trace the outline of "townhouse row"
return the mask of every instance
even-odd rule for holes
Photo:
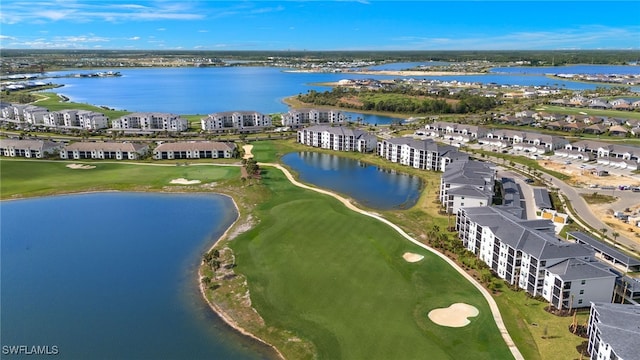
[[[67,160],[98,159],[127,160],[136,160],[146,157],[151,152],[154,159],[166,159],[235,158],[238,153],[237,144],[226,142],[202,141],[195,141],[159,144],[152,151],[148,144],[125,142],[77,142],[68,144],[42,140],[28,140],[0,139],[0,155],[11,157],[39,158],[56,157]]]

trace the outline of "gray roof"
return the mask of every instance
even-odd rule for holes
[[[586,279],[605,278],[610,277],[616,279],[617,275],[596,261],[591,262],[573,258],[570,258],[547,268],[548,271],[557,275],[565,281],[569,281]]]
[[[640,260],[630,256],[617,250],[610,246],[590,236],[585,233],[578,231],[570,232],[567,235],[575,239],[576,241],[587,245],[594,249],[595,251],[606,254],[612,257],[621,263],[627,266],[631,267],[640,266]]]
[[[54,149],[58,147],[62,146],[62,144],[50,141],[44,140],[32,140],[10,139],[0,139],[0,148],[4,149],[7,148],[44,151]]]
[[[640,306],[635,305],[600,303],[592,303],[592,307],[598,312],[598,323],[597,327],[600,333],[600,337],[603,342],[608,343],[618,358],[625,359],[637,359],[640,352],[640,319]]]
[[[202,141],[193,141],[189,142],[164,143],[159,145],[154,149],[154,152],[173,151],[233,151],[237,146],[233,143],[222,142]]]
[[[364,131],[347,127],[341,126],[316,125],[309,127],[299,131],[321,132],[325,131],[337,135],[342,135],[347,137],[364,138],[374,137],[373,135],[369,134]]]
[[[552,205],[550,197],[547,189],[545,188],[533,188],[533,193],[536,206],[540,209],[552,209]]]
[[[112,151],[135,152],[140,152],[140,151],[148,148],[148,145],[144,144],[129,143],[123,142],[77,142],[65,146],[63,151],[76,151],[74,150],[83,151],[96,151],[100,150],[105,151]]]
[[[553,235],[553,223],[548,220],[538,220],[528,221],[517,218],[512,214],[502,210],[498,207],[475,207],[463,209],[471,221],[475,222],[484,227],[490,228],[496,237],[513,248],[531,255],[539,260],[567,258],[574,257],[587,257],[593,255],[593,251],[584,245],[562,241]]]
[[[464,185],[459,187],[448,190],[447,194],[451,195],[455,195],[466,196],[470,197],[486,199],[491,193],[491,191],[487,192],[488,191],[482,191],[472,186],[468,185]]]
[[[512,178],[502,177],[501,181],[503,189],[503,205],[508,206],[522,207],[521,204],[522,198],[520,186]]]

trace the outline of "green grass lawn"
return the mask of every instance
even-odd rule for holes
[[[295,187],[287,181],[282,173],[274,169],[265,169],[262,181],[271,194],[267,201],[257,205],[255,212],[260,221],[259,225],[230,242],[236,257],[237,271],[247,277],[253,305],[270,327],[284,328],[302,338],[314,342],[320,359],[507,359],[511,356],[494,323],[488,306],[476,288],[436,256],[408,242],[386,225],[368,217],[352,212],[333,198]],[[460,328],[442,327],[431,322],[426,315],[431,309],[450,306],[454,302],[465,302],[477,307],[481,313],[468,326]],[[426,257],[419,263],[408,263],[401,256],[407,251],[421,254]],[[266,331],[267,340],[286,351],[281,339],[269,339]],[[285,353],[285,357],[296,358],[298,354]]]
[[[15,197],[39,196],[60,193],[88,191],[117,190],[160,190],[166,186],[173,186],[169,183],[172,179],[183,178],[191,180],[200,180],[203,184],[241,176],[240,169],[236,167],[196,166],[161,166],[139,165],[123,163],[108,163],[99,161],[87,162],[78,162],[97,166],[93,169],[84,170],[72,169],[65,166],[73,162],[56,161],[16,160],[3,158],[0,162],[0,198],[5,199]]]

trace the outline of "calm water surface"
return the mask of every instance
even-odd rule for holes
[[[101,193],[1,202],[1,272],[2,278],[1,345],[58,346],[60,358],[69,359],[268,359],[270,352],[230,329],[215,316],[201,297],[197,286],[197,268],[201,256],[235,219],[236,213],[231,200],[225,197],[209,195],[176,195],[121,193]]]
[[[375,209],[402,209],[412,207],[418,201],[422,187],[422,181],[417,177],[388,170],[353,159],[328,154],[313,152],[297,152],[287,154],[282,157],[282,161],[298,173],[301,180],[319,187],[329,189],[353,198],[362,205]]]
[[[169,68],[103,69],[122,72],[123,77],[101,78],[54,78],[54,82],[65,86],[54,90],[76,102],[95,104],[128,111],[154,111],[181,114],[206,114],[224,111],[251,110],[266,113],[280,113],[288,111],[288,106],[281,101],[285,98],[313,90],[326,92],[330,87],[316,85],[325,82],[334,82],[344,79],[394,79],[398,76],[388,76],[322,73],[308,73],[286,72],[286,69],[265,67],[225,67],[221,68]],[[640,73],[640,66],[575,66],[536,68],[527,67],[497,68],[490,73],[481,75],[429,76],[412,77],[418,79],[473,82],[488,84],[535,86],[553,86],[574,90],[594,89],[606,85],[576,82],[545,77],[546,73]],[[386,124],[397,121],[397,119],[360,114],[368,124]],[[425,63],[397,63],[381,65],[382,69],[402,69]],[[50,73],[53,74],[77,73],[78,71]]]

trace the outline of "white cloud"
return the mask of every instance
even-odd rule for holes
[[[133,36],[135,37],[128,38],[128,40],[135,41],[140,40],[140,37],[138,36]]]

